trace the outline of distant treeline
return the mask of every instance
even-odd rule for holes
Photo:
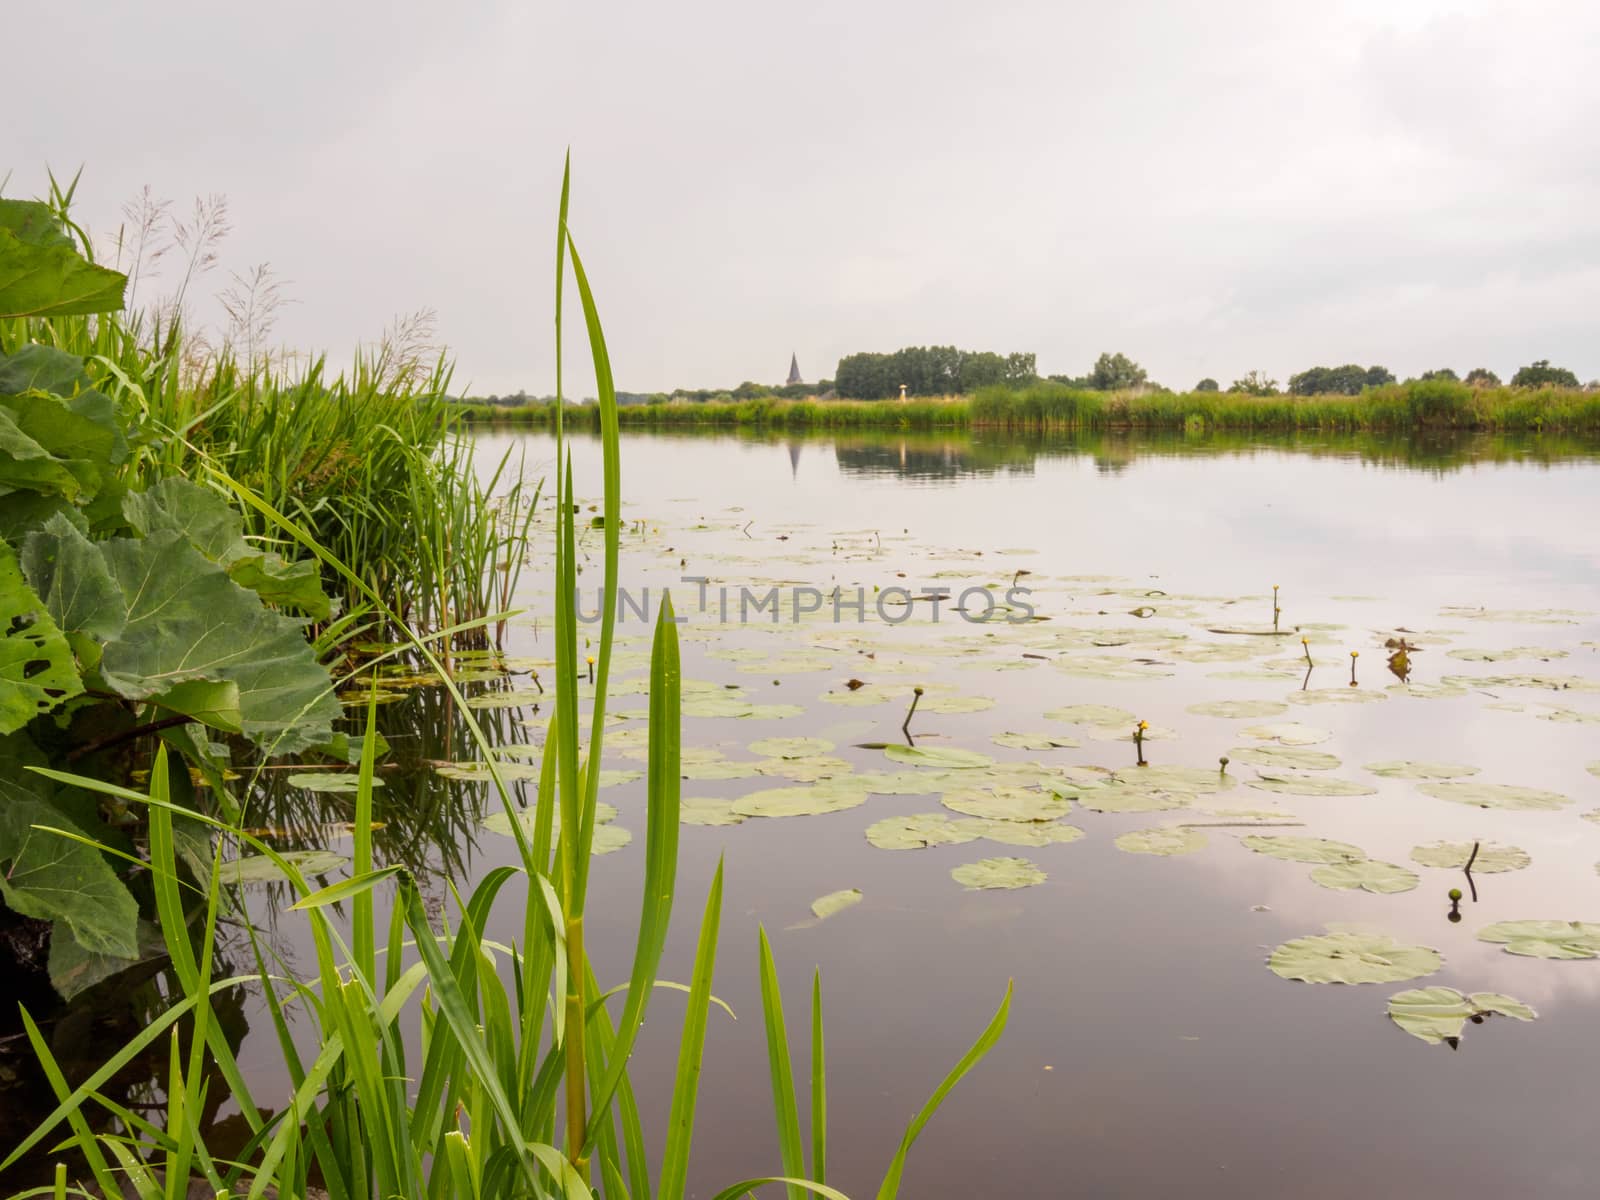
[[[1265,433],[1295,431],[1400,433],[1431,430],[1510,432],[1557,432],[1600,437],[1600,392],[1553,386],[1477,387],[1458,380],[1435,378],[1368,387],[1357,395],[1338,393],[1257,395],[1208,389],[1189,392],[1107,392],[1043,380],[1018,388],[999,385],[980,389],[969,398],[904,402],[789,400],[774,397],[698,404],[666,403],[619,407],[619,420],[623,425],[704,427],[739,426],[799,429],[877,428],[903,430],[976,429],[1032,432],[1129,429],[1201,432],[1224,430]],[[466,405],[468,419],[548,424],[554,420],[554,404],[508,409]],[[567,405],[566,419],[574,429],[598,425],[595,405]]]
[[[970,394],[983,387],[1003,385],[1020,386],[1038,379],[1034,353],[1002,353],[964,351],[952,346],[906,347],[892,353],[856,353],[839,360],[833,387],[840,399],[874,400],[900,397],[902,386],[908,396],[921,397]]]
[[[1101,353],[1087,374],[1038,377],[1033,353],[966,352],[950,346],[906,347],[893,353],[858,353],[841,358],[834,380],[773,386],[747,381],[732,389],[681,389],[668,393],[617,393],[619,407],[628,408],[711,405],[725,407],[759,401],[846,400],[879,401],[899,398],[903,385],[907,396],[916,398],[970,396],[994,386],[1015,391],[1050,383],[1077,392],[1147,395],[1175,394],[1149,379],[1146,369],[1123,353]],[[1224,390],[1215,378],[1202,378],[1189,395],[1229,393],[1260,398],[1285,395],[1298,397],[1353,396],[1397,384],[1396,376],[1384,366],[1348,364],[1334,367],[1317,366],[1290,376],[1286,389],[1257,369],[1246,373]],[[1509,383],[1512,388],[1579,389],[1577,374],[1539,359],[1516,370]],[[1462,377],[1449,367],[1428,371],[1404,384],[1423,383],[1460,384],[1470,388],[1501,388],[1501,380],[1492,370],[1478,366]],[[514,410],[552,405],[553,397],[534,398],[520,391],[511,395],[465,398],[463,405]],[[1600,390],[1600,382],[1588,384],[1588,390]]]

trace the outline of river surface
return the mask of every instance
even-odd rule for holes
[[[739,1016],[712,1010],[690,1177],[694,1195],[779,1168],[755,961],[758,925],[770,934],[784,990],[804,1114],[811,973],[820,968],[827,1019],[831,1185],[872,1195],[906,1123],[1016,983],[1010,1025],[998,1046],[956,1090],[912,1152],[905,1196],[1328,1197],[1448,1194],[1592,1197],[1600,1173],[1600,1039],[1594,1036],[1600,962],[1515,955],[1476,936],[1494,922],[1600,920],[1600,764],[1600,457],[1570,445],[1481,439],[1439,442],[1042,440],[880,435],[811,439],[624,434],[622,587],[651,615],[667,585],[682,616],[685,690],[713,715],[685,715],[682,742],[709,762],[775,762],[762,738],[814,738],[812,774],[902,773],[893,795],[873,792],[842,811],[684,827],[665,976],[687,981],[704,893],[720,856],[727,873],[715,991]],[[444,780],[426,764],[473,758],[450,707],[425,689],[383,707],[399,770],[388,779],[386,853],[422,869],[435,899],[516,858],[512,842],[480,826],[498,805],[480,784]],[[645,784],[624,774],[600,793],[634,840],[594,861],[587,935],[602,988],[627,979],[643,858]],[[1056,777],[1078,786],[1057,841],[1021,846],[986,839],[892,851],[865,836],[887,819],[934,813],[954,821]],[[1438,950],[1443,964],[1418,980],[1351,984],[1297,982],[1268,969],[1275,946],[1332,930]],[[503,644],[514,675],[475,688],[522,698],[551,654],[547,505]],[[1466,1024],[1456,1046],[1414,1038],[1386,1015],[1391,995],[1430,986],[1506,994],[1538,1013]],[[650,626],[629,608],[621,621],[606,768],[637,771]],[[1395,893],[1321,886],[1311,864],[1252,851],[1245,837],[1333,838],[1386,865]],[[683,998],[658,991],[632,1072],[647,1131],[663,1129]],[[1520,847],[1532,865],[1474,876],[1413,861],[1413,848],[1440,841]],[[683,794],[731,820],[741,797],[799,783],[791,775],[685,779]],[[997,764],[945,771],[894,760],[870,743],[906,744],[902,726],[914,686],[925,690],[909,729],[916,748],[977,751]],[[507,452],[529,478],[554,474],[550,436],[485,432],[477,440],[485,469]],[[1015,890],[966,889],[951,870],[995,856],[1028,859],[1044,880]],[[243,1066],[268,1094],[280,1068],[260,1004],[245,1000]],[[501,742],[537,742],[548,712],[490,702],[475,712]],[[1367,768],[1416,761],[1447,767],[1455,784],[1510,785],[1479,795]],[[310,845],[343,798],[284,798]],[[276,917],[265,894],[258,908],[292,962],[312,963],[293,915]],[[599,501],[599,443],[571,438],[579,493]],[[1184,841],[1188,854],[1135,853],[1118,836],[1150,829]],[[1148,721],[1147,772],[1190,767],[1159,789],[1137,768],[1132,721]],[[594,611],[602,535],[586,536],[581,608]],[[860,902],[818,922],[813,899],[859,888]],[[519,938],[520,910],[505,904],[489,937]],[[1390,671],[1391,638],[1409,644],[1409,673]],[[1261,726],[1311,726],[1272,742]],[[1468,890],[1451,922],[1449,888]]]

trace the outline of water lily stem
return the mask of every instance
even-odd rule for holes
[[[902,726],[902,732],[909,737],[910,735],[909,727],[921,696],[924,690],[921,686],[914,687],[913,699],[909,708]]]

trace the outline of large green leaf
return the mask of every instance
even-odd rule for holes
[[[0,734],[11,734],[34,718],[84,691],[69,645],[39,597],[27,585],[11,547],[0,540]]]
[[[0,200],[0,318],[115,312],[123,307],[127,276],[89,262],[77,252],[48,206],[40,202]]]
[[[123,498],[122,510],[132,528],[147,536],[165,530],[180,532],[205,558],[224,567],[234,581],[258,594],[264,601],[301,610],[314,619],[325,620],[331,615],[331,604],[321,588],[320,573],[314,559],[287,564],[281,557],[252,545],[244,538],[242,516],[220,495],[188,480],[174,477],[159,481],[144,492],[130,493]]]
[[[17,914],[57,922],[57,937],[63,925],[83,949],[130,960],[137,955],[137,903],[100,852],[83,843],[34,826],[84,833],[53,801],[55,787],[25,768],[44,765],[44,758],[23,734],[0,739],[0,775],[5,779],[0,801],[0,897]]]
[[[342,710],[297,621],[263,608],[258,598],[197,551],[182,533],[168,528],[143,539],[118,538],[92,544],[59,516],[27,540],[22,565],[64,630],[92,640],[100,646],[99,675],[109,689],[126,698],[162,702],[171,693],[174,708],[225,729],[236,729],[278,754],[294,753],[328,741]],[[225,689],[176,688],[200,681],[235,686],[237,697]],[[73,586],[80,579],[93,588],[92,596]]]

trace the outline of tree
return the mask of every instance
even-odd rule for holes
[[[1234,394],[1246,394],[1254,396],[1269,396],[1278,394],[1278,385],[1276,380],[1271,379],[1259,370],[1252,370],[1243,377],[1234,381],[1228,390]]]
[[[1419,377],[1421,381],[1435,381],[1460,382],[1459,378],[1455,372],[1449,368],[1426,371]]]
[[[1486,368],[1481,367],[1470,370],[1463,381],[1470,386],[1477,387],[1499,387],[1502,383],[1497,374]]]
[[[1094,389],[1102,391],[1112,391],[1134,389],[1145,383],[1147,376],[1147,371],[1125,355],[1120,353],[1102,353],[1096,361],[1091,376]]]
[[[1511,379],[1511,387],[1539,387],[1548,386],[1574,388],[1580,386],[1576,374],[1568,369],[1552,367],[1548,359],[1538,360],[1527,366],[1521,367]]]
[[[1007,355],[1005,366],[1005,382],[1012,387],[1021,387],[1036,382],[1038,378],[1036,370],[1036,354],[1014,352]]]
[[[1385,367],[1375,365],[1368,368],[1365,374],[1364,387],[1376,387],[1396,383],[1396,377]]]
[[[1207,377],[1200,380],[1195,387],[1194,391],[1199,393],[1210,392],[1212,393],[1219,392],[1219,384],[1214,378]]]
[[[1362,367],[1355,364],[1348,364],[1338,367],[1314,367],[1290,377],[1288,389],[1292,395],[1318,395],[1333,394],[1356,395],[1366,388],[1394,382],[1394,375],[1382,366]]]

